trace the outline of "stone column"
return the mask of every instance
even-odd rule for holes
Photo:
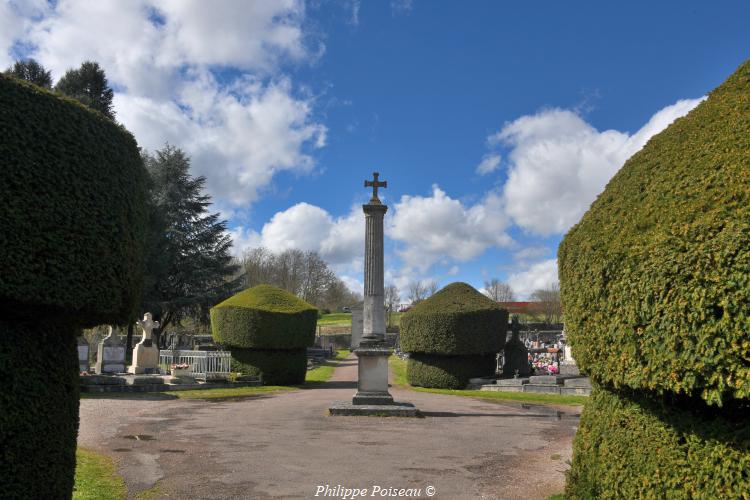
[[[366,220],[365,237],[364,301],[363,314],[363,334],[362,341],[366,344],[383,340],[385,335],[384,282],[384,243],[383,220],[387,209],[386,205],[370,203],[363,206]]]
[[[355,353],[358,357],[358,391],[353,399],[353,405],[393,405],[393,399],[388,390],[388,358],[391,352],[384,343],[385,331],[384,300],[384,243],[383,220],[388,207],[382,204],[377,196],[377,188],[386,187],[387,183],[378,181],[378,174],[374,173],[374,182],[366,181],[365,186],[374,188],[372,200],[362,207],[366,218],[365,242],[364,282],[363,325],[363,336]]]

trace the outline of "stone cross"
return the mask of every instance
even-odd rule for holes
[[[147,312],[144,315],[142,320],[137,321],[137,323],[143,330],[144,336],[140,343],[150,345],[152,341],[152,331],[160,326],[160,322],[152,320],[152,314]]]
[[[374,179],[371,181],[365,180],[364,187],[373,187],[373,195],[370,201],[372,203],[380,203],[378,196],[378,188],[380,187],[387,188],[387,181],[382,181],[382,182],[378,180],[379,174],[378,172],[374,172],[373,175]]]

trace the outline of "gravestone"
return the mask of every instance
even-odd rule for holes
[[[573,358],[571,350],[571,346],[565,343],[563,351],[564,354],[563,359],[559,366],[561,375],[579,375],[580,373],[574,358]]]
[[[504,355],[503,376],[507,377],[524,376],[528,376],[531,372],[528,360],[528,351],[524,344],[519,338],[520,326],[518,316],[514,315],[512,319],[511,326],[512,337],[506,344],[504,351]]]
[[[89,350],[90,348],[88,343],[84,337],[80,336],[78,339],[77,347],[79,364],[79,372],[88,372],[89,368]]]
[[[120,341],[119,336],[114,333],[112,326],[108,326],[108,336],[103,339],[98,345],[97,354],[97,360],[95,366],[95,373],[99,374],[110,373],[121,373],[125,372],[125,347]]]
[[[153,344],[152,335],[153,329],[160,327],[158,321],[153,321],[151,313],[145,313],[143,319],[137,322],[144,332],[143,339],[134,347],[133,352],[132,364],[129,368],[129,372],[135,374],[149,374],[158,372],[159,352],[158,347]]]
[[[358,347],[362,336],[363,328],[363,304],[358,304],[355,306],[351,307],[351,313],[352,317],[351,322],[351,349],[353,350]]]

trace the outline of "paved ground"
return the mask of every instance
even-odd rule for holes
[[[132,497],[147,489],[158,486],[156,498],[243,499],[290,498],[324,498],[326,484],[329,488],[326,498],[343,498],[343,491],[335,487],[367,489],[367,498],[381,497],[382,491],[373,495],[373,488],[419,488],[423,498],[428,498],[428,487],[433,487],[438,499],[543,499],[563,489],[566,462],[571,456],[571,443],[578,421],[578,409],[490,403],[473,399],[392,389],[395,400],[413,402],[426,418],[327,417],[327,407],[332,401],[350,399],[356,389],[356,360],[352,358],[337,368],[331,381],[319,388],[231,401],[195,401],[159,398],[145,399],[82,399],[79,445],[115,457]]]

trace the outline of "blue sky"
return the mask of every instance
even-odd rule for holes
[[[134,133],[140,145],[153,150],[168,141],[191,154],[195,174],[205,175],[216,206],[228,219],[237,252],[260,244],[276,250],[292,247],[318,251],[355,291],[362,284],[363,218],[360,205],[369,198],[362,182],[376,169],[389,184],[383,200],[390,206],[386,226],[386,277],[405,294],[409,282],[434,279],[441,285],[461,279],[479,288],[493,276],[510,283],[520,298],[556,280],[555,251],[563,234],[575,223],[618,168],[652,136],[692,108],[750,55],[750,5],[746,2],[555,2],[341,1],[215,2],[159,0],[84,2],[0,2],[0,62],[5,68],[14,58],[33,56],[53,71],[54,80],[87,58],[101,63],[115,89],[116,118]]]

